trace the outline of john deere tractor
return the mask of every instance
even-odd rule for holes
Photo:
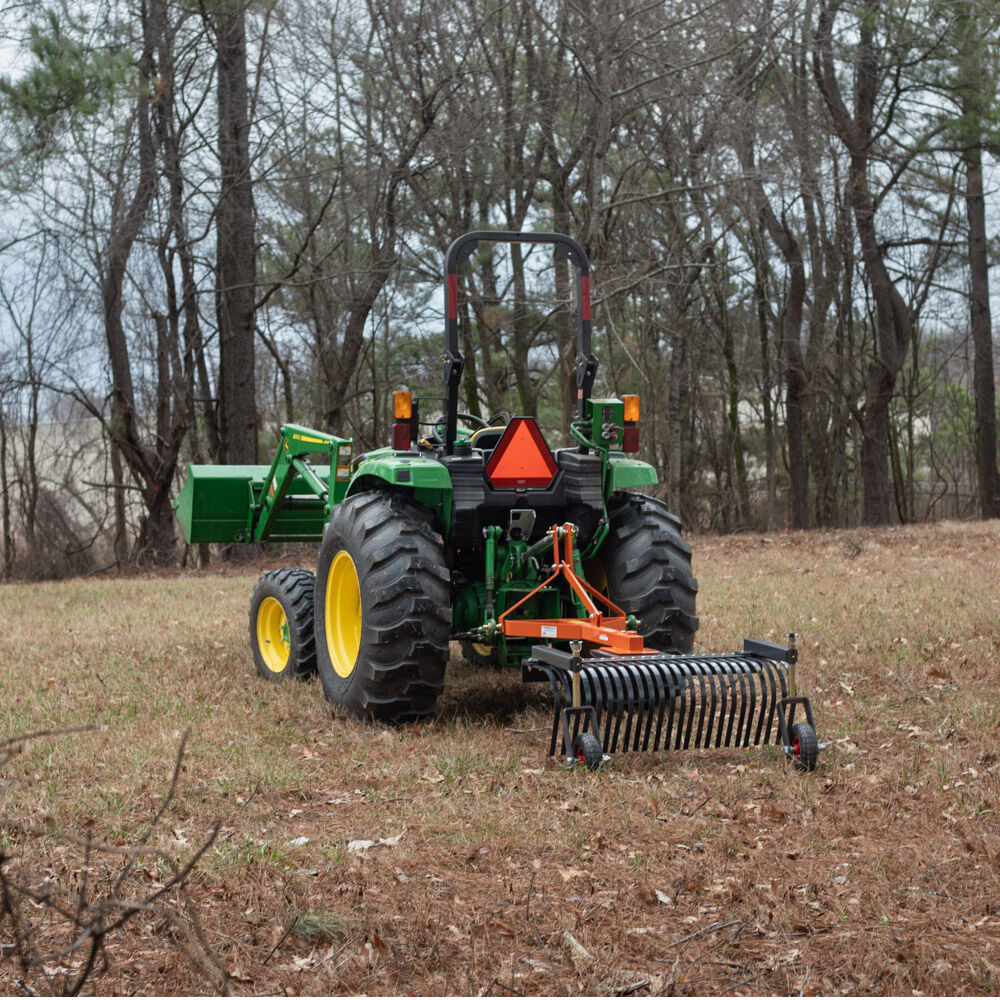
[[[654,467],[633,457],[639,448],[640,397],[596,398],[593,393],[597,361],[591,350],[590,266],[582,246],[566,235],[476,231],[457,238],[445,255],[444,397],[418,401],[408,392],[395,393],[392,445],[355,455],[351,440],[287,424],[270,467],[192,466],[175,507],[187,542],[319,541],[317,572],[286,568],[261,576],[251,599],[249,633],[256,669],[268,681],[319,674],[326,698],[357,716],[391,723],[433,714],[454,639],[471,661],[492,668],[520,668],[524,680],[548,680],[557,698],[550,748],[595,768],[613,749],[752,744],[777,739],[803,769],[813,769],[818,749],[808,699],[790,697],[796,649],[751,639],[730,656],[694,656],[696,582],[679,521],[662,502],[637,490],[657,484]],[[578,405],[569,447],[552,450],[531,415],[488,422],[458,410],[464,359],[459,350],[458,270],[482,242],[550,244],[575,268],[577,348],[575,375]],[[794,723],[795,708],[804,708],[805,721]]]

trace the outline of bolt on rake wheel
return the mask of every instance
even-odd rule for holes
[[[792,757],[796,770],[810,772],[816,769],[818,755],[818,741],[814,727],[804,721],[794,725],[791,731],[792,745]]]
[[[592,732],[584,732],[576,735],[573,740],[572,747],[572,755],[575,761],[590,770],[596,770],[600,768],[603,762],[603,748],[601,743]]]
[[[314,575],[307,570],[286,568],[263,574],[255,587],[249,608],[249,633],[254,662],[259,674],[267,680],[281,681],[293,676],[304,680],[316,672],[316,650],[314,630]]]

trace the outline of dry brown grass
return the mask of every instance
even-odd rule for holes
[[[246,612],[254,576],[177,575],[0,587],[3,737],[36,729],[90,725],[94,729],[28,742],[0,776],[0,813],[52,830],[123,846],[138,842],[161,803],[183,732],[190,730],[180,785],[152,844],[183,864],[220,821],[222,830],[186,887],[209,947],[240,993],[672,993],[996,994],[1000,986],[1000,705],[1000,522],[898,529],[696,540],[703,650],[736,649],[744,635],[801,634],[800,684],[813,699],[820,737],[828,745],[813,776],[795,775],[772,749],[621,756],[597,776],[570,770],[545,756],[544,733],[515,732],[549,724],[543,691],[455,663],[437,720],[393,732],[334,717],[315,683],[277,686],[256,679],[247,647]],[[109,946],[111,965],[93,984],[100,992],[155,994],[210,991],[218,986],[153,916],[129,924]],[[64,885],[112,879],[122,858],[89,856],[53,835],[28,836],[7,830],[13,866]],[[127,890],[138,895],[165,875],[153,864],[138,869]],[[0,990],[14,992],[17,973],[10,961],[0,965]]]

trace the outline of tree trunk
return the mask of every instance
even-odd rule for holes
[[[979,145],[972,145],[965,152],[966,184],[966,205],[969,228],[968,244],[971,287],[970,302],[971,327],[974,347],[973,391],[975,410],[975,445],[980,511],[983,518],[1000,518],[1000,473],[997,466],[997,429],[993,353],[988,275],[988,252],[983,185],[982,150]],[[963,115],[972,112],[963,99]]]
[[[881,71],[874,39],[874,22],[881,0],[865,0],[861,14],[855,57],[855,105],[853,117],[844,104],[834,65],[832,49],[832,30],[837,8],[824,1],[821,7],[814,52],[814,74],[832,118],[836,130],[850,157],[850,171],[847,188],[876,313],[875,348],[865,379],[865,401],[861,416],[862,446],[863,522],[871,526],[890,522],[889,433],[890,404],[898,373],[902,367],[912,328],[911,316],[885,265],[875,228],[876,200],[868,185],[868,173],[874,124],[873,117]]]
[[[255,390],[254,319],[255,281],[254,203],[249,158],[249,132],[245,21],[245,6],[238,0],[220,0],[215,17],[217,53],[218,132],[221,186],[216,212],[217,250],[216,297],[220,352],[218,397],[219,405],[220,460],[231,463],[256,464],[258,423]]]
[[[3,561],[0,579],[9,580],[12,575],[15,551],[11,525],[10,485],[7,470],[7,453],[8,441],[7,426],[2,409],[2,400],[0,400],[0,504],[2,504],[2,527]]]
[[[767,296],[767,260],[763,245],[763,239],[759,225],[755,227],[752,253],[754,266],[754,293],[759,335],[762,377],[761,392],[765,446],[765,470],[767,503],[765,524],[768,531],[773,531],[778,529],[776,472],[777,468],[777,453],[772,406],[772,393],[769,322]]]

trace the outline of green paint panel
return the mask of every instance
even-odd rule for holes
[[[607,488],[608,494],[615,490],[633,487],[655,485],[658,481],[657,473],[653,466],[639,460],[613,457],[608,461]]]

